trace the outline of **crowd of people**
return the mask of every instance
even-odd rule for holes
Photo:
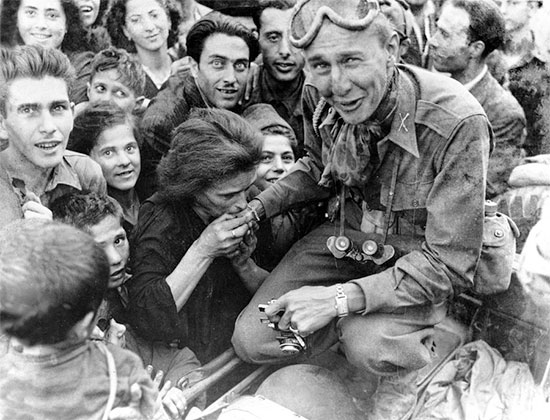
[[[434,327],[445,318],[452,296],[475,289],[486,242],[484,231],[486,200],[507,201],[511,190],[536,186],[550,191],[550,72],[532,18],[543,4],[535,0],[260,0],[249,23],[191,0],[2,0],[0,8],[0,419],[35,418],[78,419],[183,418],[187,406],[176,384],[230,347],[246,362],[256,364],[302,362],[338,344],[349,363],[380,378],[369,419],[407,418],[414,408],[417,372],[434,358]],[[281,352],[280,331],[288,332],[294,352]],[[259,322],[261,304],[276,330]]]

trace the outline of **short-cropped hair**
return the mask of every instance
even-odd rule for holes
[[[7,334],[20,340],[25,344],[30,346],[39,344],[52,345],[66,340],[71,329],[88,313],[97,311],[107,289],[110,269],[106,254],[90,235],[77,228],[56,222],[39,219],[23,219],[14,222],[0,230],[0,329]]]
[[[95,226],[102,222],[107,217],[112,216],[119,220],[122,225],[123,217],[123,211],[119,203],[114,199],[108,196],[103,196],[93,192],[88,192],[77,191],[63,195],[55,200],[50,205],[50,210],[52,211],[54,220],[62,222],[71,225],[88,232]]]
[[[262,129],[261,132],[264,136],[269,135],[280,135],[288,139],[291,148],[294,154],[297,155],[299,153],[297,140],[293,130],[281,125],[273,125]]]
[[[137,52],[134,41],[130,40],[124,35],[123,28],[126,23],[126,16],[127,10],[126,6],[129,0],[113,0],[107,16],[106,25],[107,30],[111,39],[112,44],[116,47],[124,49],[131,53]],[[181,19],[181,14],[172,0],[153,0],[158,2],[165,11],[171,23],[168,36],[167,43],[169,48],[173,46],[177,41],[178,37],[178,29]]]
[[[485,44],[485,48],[482,54],[482,58],[486,57],[493,51],[499,48],[504,44],[506,33],[505,24],[505,20],[499,8],[493,0],[453,0],[448,3],[455,7],[466,11],[470,19],[470,24],[468,30],[468,37],[470,42],[481,41]]]
[[[97,53],[94,57],[91,63],[91,68],[90,81],[91,83],[96,74],[110,70],[116,70],[118,74],[118,81],[131,90],[136,97],[142,96],[144,92],[146,80],[146,76],[141,64],[125,50],[113,47],[110,47]]]
[[[138,141],[138,133],[136,117],[113,103],[109,102],[99,102],[90,105],[75,118],[73,130],[70,135],[69,142],[67,148],[74,151],[88,155],[96,145],[101,134],[108,129],[120,125],[127,125],[131,127],[133,131],[134,136]]]
[[[264,10],[271,8],[281,10],[285,10],[292,9],[296,4],[296,0],[258,0],[258,6],[255,10],[252,16],[254,22],[259,32],[261,28],[261,16]]]
[[[249,61],[251,62],[255,60],[259,53],[259,43],[252,31],[242,24],[229,16],[224,15],[218,12],[211,12],[194,24],[191,28],[186,39],[187,54],[199,64],[202,52],[204,48],[205,41],[211,36],[218,33],[241,38],[245,42],[249,49]]]
[[[0,113],[6,117],[6,104],[9,86],[14,80],[22,78],[42,79],[48,76],[55,78],[63,79],[66,82],[69,93],[75,77],[74,70],[68,58],[61,52],[55,49],[45,49],[40,46],[28,45],[30,46],[21,46],[11,49],[1,49],[0,54]]]
[[[261,134],[253,129],[250,124],[238,115],[230,111],[219,109],[197,109],[192,111],[187,120],[176,128],[173,134],[170,150],[162,159],[157,169],[161,197],[168,201],[194,200],[197,195],[218,182],[222,182],[239,174],[253,170],[260,161],[263,140]]]

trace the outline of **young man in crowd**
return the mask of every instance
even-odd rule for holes
[[[259,32],[259,43],[262,56],[262,63],[259,68],[257,83],[248,103],[266,103],[271,105],[283,119],[289,123],[295,132],[298,145],[296,158],[300,157],[305,153],[303,141],[303,116],[301,104],[301,95],[305,79],[304,66],[304,60],[300,52],[289,43],[287,31],[295,0],[260,0],[257,12],[253,17]]]
[[[216,13],[212,13],[192,26],[187,38],[187,51],[190,58],[190,69],[171,76],[166,86],[151,103],[143,116],[140,127],[143,138],[142,159],[142,174],[138,186],[138,193],[142,201],[156,191],[156,179],[155,170],[161,158],[169,149],[172,130],[186,120],[191,110],[198,108],[220,108],[238,112],[240,108],[239,103],[243,96],[251,62],[256,58],[259,50],[258,43],[250,31],[242,25],[229,17]]]
[[[482,107],[458,81],[411,66],[396,66],[400,39],[385,16],[369,0],[301,0],[290,27],[290,39],[294,46],[302,49],[312,76],[304,88],[305,143],[309,151],[291,173],[250,201],[249,219],[261,219],[322,197],[332,197],[328,220],[295,244],[260,287],[237,321],[232,343],[240,357],[252,363],[280,363],[288,360],[276,339],[278,333],[259,323],[258,305],[269,303],[264,313],[283,330],[305,337],[308,357],[339,343],[350,364],[381,377],[369,419],[407,418],[415,407],[417,371],[429,363],[434,355],[434,326],[445,318],[448,300],[456,293],[472,287],[482,244],[486,173],[492,130]]]
[[[54,49],[47,50],[37,46],[23,46],[10,50],[3,50],[0,64],[0,138],[8,142],[8,147],[0,153],[0,170],[12,188],[2,191],[6,196],[0,198],[1,203],[13,202],[15,196],[21,206],[22,215],[26,217],[42,217],[51,218],[51,213],[47,207],[50,201],[72,190],[86,190],[106,194],[106,184],[101,172],[101,168],[87,156],[65,150],[73,125],[73,105],[69,100],[69,91],[74,74],[68,58],[62,53]]]
[[[503,45],[505,37],[505,23],[502,15],[495,3],[491,0],[448,0],[442,7],[436,26],[436,31],[430,42],[430,52],[435,70],[447,72],[466,87],[482,105],[492,126],[495,136],[495,147],[489,160],[487,194],[491,198],[506,191],[508,187],[507,180],[513,168],[520,163],[522,146],[525,139],[526,125],[525,116],[522,108],[510,92],[501,86],[488,70],[487,58],[490,53]]]

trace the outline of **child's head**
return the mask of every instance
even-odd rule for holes
[[[262,151],[262,158],[257,170],[257,177],[255,184],[260,190],[264,190],[274,183],[288,174],[295,162],[295,154],[297,150],[297,142],[295,134],[291,127],[275,110],[271,105],[265,104],[256,104],[247,108],[243,114],[243,116],[252,126],[263,134],[264,139]]]
[[[140,63],[124,50],[110,47],[96,54],[91,64],[91,74],[87,92],[90,103],[94,104],[100,102],[113,102],[126,111],[131,112],[139,106],[139,102],[142,98],[144,91],[146,78],[145,73]]]
[[[120,286],[124,280],[130,251],[126,233],[122,226],[123,215],[120,205],[113,199],[107,196],[101,196],[95,193],[77,192],[60,197],[50,205],[54,219],[74,226],[89,233],[95,241],[106,253],[110,268],[110,277],[108,287],[113,288]]]
[[[92,319],[102,300],[107,287],[109,275],[109,266],[105,253],[87,233],[68,225],[41,219],[25,219],[16,221],[0,230],[0,330],[29,346],[57,344],[67,340],[77,324],[86,319]]]
[[[137,138],[138,133],[136,127],[135,117],[131,114],[126,112],[114,104],[108,103],[98,103],[87,108],[75,118],[73,130],[70,137],[68,148],[81,153],[87,154],[101,166],[104,177],[109,188],[121,191],[127,191],[134,188],[140,173],[141,167],[140,153]]]

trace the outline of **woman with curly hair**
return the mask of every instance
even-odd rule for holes
[[[74,0],[74,2],[78,8],[82,25],[88,33],[88,38],[94,52],[98,52],[109,47],[111,44],[110,39],[105,26],[105,19],[109,4],[109,0]]]
[[[19,45],[41,45],[46,48],[58,48],[71,58],[74,54],[90,50],[87,40],[86,33],[80,22],[78,9],[72,0],[11,0],[2,2],[0,43],[4,46],[11,47]]]
[[[135,53],[143,66],[147,76],[145,96],[150,99],[154,97],[171,75],[172,60],[168,52],[169,48],[174,45],[177,40],[177,33],[180,20],[180,15],[172,0],[113,0],[107,20],[107,29],[114,46],[125,49],[131,53]]]
[[[94,54],[85,29],[81,23],[78,8],[72,0],[11,0],[2,2],[0,44],[6,47],[14,47],[18,45],[40,45],[47,49],[51,48],[59,49],[68,56],[76,72],[77,78],[71,89],[70,97],[73,102],[78,103],[86,100],[86,89],[90,74],[90,64]]]

